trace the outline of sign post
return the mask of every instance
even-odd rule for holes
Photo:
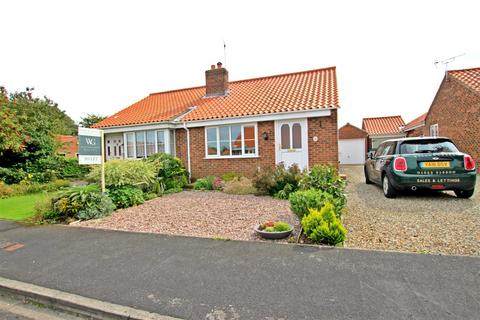
[[[103,130],[79,127],[78,129],[79,149],[78,154],[79,164],[82,165],[101,164],[101,185],[102,193],[106,192],[105,191],[105,170],[104,161],[105,156],[104,153],[104,137]]]

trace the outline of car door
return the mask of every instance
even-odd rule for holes
[[[378,154],[376,154],[374,161],[374,173],[373,175],[376,181],[379,182],[381,181],[381,177],[383,168],[387,165],[390,160],[393,149],[391,149],[395,146],[391,143],[386,142],[382,144],[382,148],[377,149]]]
[[[376,161],[377,157],[380,155],[383,150],[384,145],[382,143],[368,160],[366,166],[370,180],[377,182],[379,182],[378,178],[376,175],[376,169],[375,171]]]

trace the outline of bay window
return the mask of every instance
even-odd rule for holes
[[[126,141],[125,158],[130,159],[138,159],[145,158],[156,153],[167,153],[171,154],[174,147],[174,141],[171,140],[174,135],[173,130],[150,130],[148,131],[140,131],[124,133],[124,140]]]
[[[258,152],[257,147],[257,129],[256,124],[242,124],[237,125],[232,125],[213,127],[205,127],[206,157],[209,158],[238,157],[248,157],[257,156]]]

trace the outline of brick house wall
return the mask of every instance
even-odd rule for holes
[[[417,137],[428,136],[429,134],[430,133],[425,133],[425,126],[421,126],[421,127],[410,130],[406,132],[407,137]]]
[[[309,166],[311,167],[316,164],[331,164],[338,168],[338,137],[337,114],[337,110],[331,110],[331,114],[329,117],[309,118],[308,121],[308,136],[309,158]],[[318,139],[316,143],[313,138],[316,136]]]
[[[369,136],[367,132],[348,123],[347,124],[340,128],[339,131],[339,139],[356,139],[365,138],[365,139]]]
[[[445,136],[451,138],[460,150],[469,154],[473,157],[476,163],[480,163],[480,95],[452,77],[443,80],[441,85],[427,115],[426,122],[424,129],[426,135],[430,135],[430,126],[434,124],[438,124],[439,130],[439,136]]]
[[[214,159],[205,159],[205,127],[190,128],[190,149],[191,175],[194,179],[210,175],[220,176],[228,172],[236,172],[252,178],[258,168],[272,167],[275,166],[275,129],[274,121],[267,121],[263,122],[258,122],[258,147],[259,157],[255,158],[236,158]],[[336,110],[332,110],[332,115],[329,117],[313,118],[308,118],[309,167],[315,164],[331,164],[338,167],[337,117]],[[176,129],[176,156],[180,158],[187,167],[187,157],[186,130],[182,129]],[[268,135],[268,140],[264,140],[262,135],[266,131]],[[314,136],[318,136],[318,142],[313,141]]]
[[[58,135],[55,137],[57,144],[58,142],[58,147],[56,152],[57,154],[65,156],[67,158],[76,158],[78,153],[78,140],[77,136],[65,135]]]
[[[190,128],[190,148],[191,174],[192,178],[198,178],[210,175],[220,176],[228,172],[235,172],[240,173],[248,177],[253,177],[257,169],[275,165],[275,158],[274,121],[267,121],[265,122],[258,122],[258,147],[259,157],[255,158],[237,158],[215,159],[205,159],[205,127]],[[187,167],[187,147],[186,130],[182,129],[176,129],[176,156],[180,158]],[[269,137],[267,141],[263,140],[262,135],[263,132],[267,132]]]

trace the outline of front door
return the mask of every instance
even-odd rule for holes
[[[296,120],[283,120],[275,122],[276,162],[278,164],[283,162],[286,168],[296,163],[302,170],[308,167],[308,150],[307,127],[307,119],[298,119]]]

